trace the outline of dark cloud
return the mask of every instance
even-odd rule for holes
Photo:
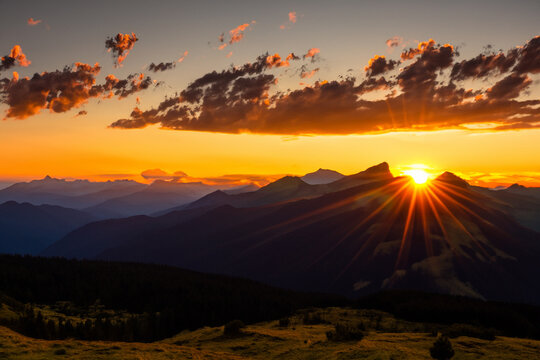
[[[50,72],[35,73],[32,78],[27,77],[20,79],[15,76],[12,80],[2,79],[0,90],[0,101],[8,105],[6,116],[20,119],[24,119],[30,116],[35,115],[44,109],[48,109],[52,112],[60,113],[68,111],[73,108],[78,108],[92,98],[109,98],[115,96],[123,98],[139,91],[145,90],[153,84],[152,80],[142,74],[133,74],[122,80],[118,79],[113,75],[108,75],[103,84],[96,84],[96,77],[102,68],[97,63],[93,66],[82,63],[75,63],[73,67],[66,67],[62,70]]]
[[[368,65],[364,69],[367,73],[368,76],[377,76],[394,69],[398,62],[393,60],[387,60],[384,56],[374,55],[376,56],[369,60]]]
[[[374,133],[399,130],[430,130],[460,128],[474,128],[489,123],[497,130],[540,127],[540,100],[518,100],[532,83],[528,73],[537,73],[538,69],[534,60],[538,55],[538,38],[534,38],[524,46],[513,49],[505,53],[481,55],[456,63],[457,52],[451,44],[440,45],[431,40],[420,43],[417,48],[405,50],[400,56],[405,65],[398,70],[397,61],[377,57],[368,66],[365,80],[347,77],[331,81],[322,81],[296,90],[280,91],[275,86],[277,79],[268,71],[283,59],[275,57],[268,63],[268,54],[262,55],[253,62],[219,72],[213,71],[195,80],[175,97],[167,98],[155,108],[145,111],[136,108],[129,118],[116,121],[110,126],[117,128],[138,128],[156,124],[169,129],[237,133],[247,132],[273,134],[335,134]],[[491,76],[503,76],[489,88],[483,80],[478,89],[472,90],[461,85],[462,80],[484,78]],[[386,91],[373,98],[365,99],[363,95],[375,91]],[[389,77],[379,76],[388,71]]]
[[[523,90],[529,86],[532,81],[528,76],[524,75],[520,75],[513,73],[503,79],[499,81],[492,87],[487,90],[487,94],[488,98],[493,99],[512,99],[518,97]]]
[[[135,42],[139,40],[135,34],[136,33],[126,34],[119,33],[113,37],[106,38],[105,45],[107,51],[112,51],[113,58],[115,59],[115,65],[120,66],[134,46]]]
[[[87,115],[89,113],[85,110],[82,110],[78,112],[75,116],[75,117]]]
[[[470,78],[478,78],[485,77],[496,72],[501,73],[505,73],[515,64],[518,51],[513,50],[508,52],[508,54],[501,53],[495,54],[481,54],[472,59],[462,61],[458,63],[454,64],[450,77],[455,80],[464,80]]]
[[[176,65],[176,63],[174,62],[170,62],[166,63],[162,62],[158,64],[152,63],[148,66],[148,70],[154,72],[160,72],[173,69]]]

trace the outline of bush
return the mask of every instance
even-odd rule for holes
[[[240,320],[234,320],[227,323],[224,327],[224,335],[231,336],[236,336],[242,334],[241,329],[245,327],[245,324]]]
[[[335,329],[327,332],[326,334],[328,341],[359,341],[363,339],[364,335],[362,331],[359,327],[354,327],[349,325],[343,324],[335,324]]]
[[[288,327],[290,324],[290,319],[288,318],[281,318],[283,319],[279,319],[279,327]]]
[[[451,359],[454,355],[454,351],[451,344],[450,340],[445,336],[440,336],[434,343],[430,350],[430,354],[433,359],[440,360],[447,360]]]

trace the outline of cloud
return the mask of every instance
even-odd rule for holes
[[[398,36],[392,36],[394,37],[390,38],[385,42],[388,48],[393,48],[399,46],[403,44],[403,38]]]
[[[316,68],[310,71],[301,71],[300,76],[302,79],[309,78],[310,78],[316,74],[319,70],[319,68]]]
[[[115,60],[115,65],[120,66],[134,46],[135,42],[139,40],[133,31],[131,34],[125,34],[119,33],[113,37],[106,38],[105,45],[107,51],[112,52],[113,57]]]
[[[177,181],[183,178],[187,177],[187,174],[181,171],[177,171],[171,174],[168,173],[160,169],[151,169],[143,171],[140,175],[145,179],[148,180],[158,180]]]
[[[75,116],[76,117],[87,115],[89,113],[85,110],[82,110],[78,112]]]
[[[183,54],[177,61],[179,63],[183,62],[186,57],[189,53],[190,52],[186,50]]]
[[[31,26],[33,26],[37,25],[42,22],[42,20],[34,19],[31,17],[27,19],[27,24]]]
[[[277,53],[276,54],[267,56],[266,60],[266,64],[268,68],[279,67],[286,67],[290,66],[290,61],[293,60],[299,60],[299,57],[297,56],[293,53],[289,53],[286,58],[282,60],[281,56]]]
[[[244,36],[244,32],[250,25],[249,23],[245,23],[241,25],[240,25],[233,29],[229,31],[230,38],[229,43],[230,44],[236,43],[242,40]]]
[[[31,61],[27,59],[26,55],[22,52],[22,48],[18,45],[15,45],[11,50],[9,55],[3,56],[0,63],[0,71],[6,70],[10,68],[18,65],[19,66],[26,67],[30,65]]]
[[[313,61],[315,57],[319,52],[320,54],[320,49],[318,48],[310,48],[304,56],[303,54],[303,57],[304,59],[308,58],[312,58],[312,62]]]
[[[435,41],[432,39],[427,40],[429,41],[419,43],[417,48],[409,48],[408,50],[404,51],[401,53],[401,57],[402,61],[404,61],[412,59],[417,55],[421,54],[435,47]]]
[[[368,74],[368,76],[376,76],[384,73],[394,69],[398,62],[393,60],[386,60],[385,56],[376,55],[371,59],[369,60],[368,64],[364,69]]]
[[[295,24],[297,21],[297,13],[294,11],[292,11],[288,13],[288,20],[290,24]],[[282,24],[281,26],[280,24],[280,29],[282,29],[282,30],[287,28],[287,26],[286,24]]]
[[[78,108],[92,98],[108,98],[116,96],[120,99],[147,88],[154,84],[152,80],[142,74],[131,74],[125,79],[120,80],[113,75],[106,76],[104,84],[96,84],[96,77],[102,69],[98,63],[93,66],[82,63],[76,63],[72,66],[52,72],[35,73],[31,78],[27,77],[20,79],[16,76],[12,80],[2,79],[0,83],[0,102],[8,105],[6,117],[11,118],[23,119],[37,114],[44,109],[48,109],[52,112],[61,113],[68,111],[73,108]]]
[[[150,71],[155,72],[162,72],[164,71],[173,69],[176,65],[176,62],[172,62],[164,63],[162,62],[158,64],[152,63],[150,64],[147,69]]]
[[[216,186],[219,188],[229,188],[254,184],[258,187],[264,186],[284,176],[282,175],[267,175],[245,174],[234,174],[211,177],[192,177],[182,171],[178,171],[170,173],[160,169],[151,169],[143,171],[140,175],[147,180],[160,180],[185,183],[202,183],[208,185]]]
[[[514,65],[494,66],[492,61],[476,57],[458,62],[456,49],[450,44],[439,45],[433,39],[422,43],[416,48],[404,51],[407,62],[398,70],[399,60],[374,57],[367,67],[367,77],[358,79],[352,76],[340,77],[336,80],[321,81],[293,90],[282,91],[276,85],[277,79],[270,71],[285,60],[265,53],[250,63],[220,71],[212,71],[196,79],[176,96],[167,98],[156,107],[145,111],[138,108],[133,110],[130,117],[118,120],[111,124],[111,128],[141,128],[155,123],[166,129],[235,133],[254,133],[295,135],[308,134],[357,134],[407,130],[480,129],[485,123],[496,124],[490,130],[499,130],[540,127],[540,100],[522,98],[532,83],[530,75],[538,72],[536,62],[538,42],[536,37],[523,46],[505,53],[506,59],[511,53],[515,58]],[[473,90],[463,82],[476,79],[484,74]],[[468,62],[478,62],[487,64],[471,70]],[[492,87],[484,79],[492,76],[498,76]],[[363,96],[374,91],[384,91],[368,98]],[[459,68],[451,75],[457,63]]]
[[[229,58],[233,55],[233,51],[231,51],[225,56],[228,58]]]
[[[289,12],[288,17],[289,17],[289,21],[292,23],[296,23],[297,19],[297,17],[296,12],[292,11],[294,12]]]

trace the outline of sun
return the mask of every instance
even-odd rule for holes
[[[424,184],[428,181],[429,176],[427,172],[421,169],[410,169],[412,170],[407,170],[403,172],[403,174],[411,177],[416,184]]]

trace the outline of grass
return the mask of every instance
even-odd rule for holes
[[[423,332],[422,324],[408,322],[397,319],[386,313],[377,311],[331,308],[306,310],[290,317],[288,326],[280,326],[279,320],[247,325],[238,336],[223,336],[223,327],[207,327],[193,331],[185,331],[171,338],[152,343],[132,343],[70,340],[56,341],[35,340],[16,333],[4,327],[0,327],[0,359],[194,359],[362,359],[375,360],[430,359],[429,350],[435,339],[431,332]],[[484,359],[534,359],[540,352],[540,341],[502,337],[497,337],[492,341],[460,336],[451,340],[456,354],[453,359],[461,360]],[[360,341],[331,342],[327,340],[326,331],[333,330],[336,323],[358,326],[361,322],[365,337]],[[315,314],[323,320],[316,324],[304,324],[305,312]]]

